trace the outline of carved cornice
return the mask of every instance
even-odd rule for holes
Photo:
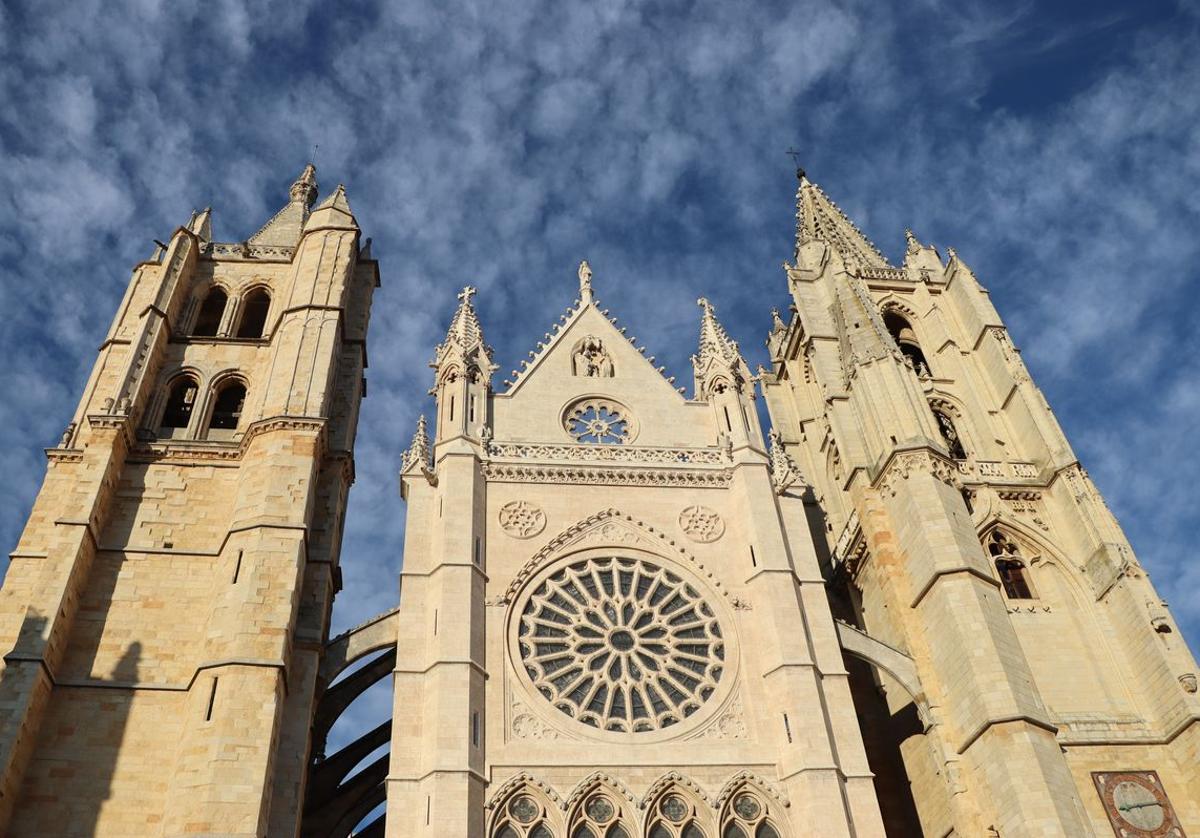
[[[897,451],[890,456],[881,469],[874,482],[874,487],[884,494],[891,496],[895,495],[900,483],[913,474],[925,473],[951,486],[957,486],[958,472],[953,462],[928,448]]]
[[[200,255],[208,259],[235,260],[280,261],[290,262],[295,252],[296,247],[256,245],[245,243],[228,243],[206,242],[201,244]]]
[[[730,462],[724,450],[709,448],[675,448],[620,445],[598,445],[531,443],[504,443],[490,442],[485,449],[489,457],[501,459],[551,461],[555,460],[599,462],[620,462],[658,464],[717,465]]]
[[[516,465],[489,462],[482,465],[484,477],[494,482],[525,482],[588,485],[679,486],[697,488],[726,488],[731,482],[731,473],[729,469],[696,470],[674,469],[606,468],[581,466]]]
[[[189,440],[191,439],[148,442],[135,446],[131,452],[131,458],[139,461],[198,460],[223,461],[238,461],[243,458],[252,440],[260,434],[281,430],[305,431],[317,435],[319,440],[317,456],[324,456],[324,450],[326,419],[315,417],[290,417],[282,416],[264,419],[249,425],[240,440],[233,441]],[[351,457],[350,464],[352,480],[353,465]]]

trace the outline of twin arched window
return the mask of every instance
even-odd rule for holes
[[[1002,531],[997,528],[986,539],[986,547],[993,560],[1007,599],[1035,599],[1029,579],[1027,566],[1015,542]]]
[[[215,386],[210,397],[208,414],[197,434],[198,438],[217,440],[231,440],[240,428],[246,393],[245,383],[237,378],[227,377]],[[194,424],[194,418],[200,391],[199,384],[193,375],[186,373],[177,377],[169,384],[158,425],[158,437],[168,439],[187,438]]]
[[[240,306],[239,321],[234,333],[238,339],[258,339],[264,335],[271,300],[269,292],[264,287],[257,287],[252,289],[243,296]],[[192,331],[192,336],[203,337],[216,337],[220,332],[229,298],[227,294],[222,288],[214,286],[208,293],[201,304]]]

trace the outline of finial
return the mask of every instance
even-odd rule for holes
[[[910,228],[905,230],[906,245],[907,253],[914,254],[918,252],[921,246]]]
[[[782,320],[780,312],[776,306],[771,309],[771,313],[773,320],[773,330],[781,330],[786,328],[786,324]]]
[[[477,289],[475,287],[467,285],[457,294],[457,299],[461,301],[466,305],[471,305],[471,297],[477,293]]]
[[[592,299],[592,288],[591,283],[592,271],[588,262],[584,260],[579,264],[578,272],[580,296],[583,303],[589,303]]]
[[[697,305],[702,308],[706,316],[712,316],[714,313],[714,308],[710,302],[704,297],[697,298]]]
[[[318,185],[316,179],[314,164],[310,162],[304,169],[300,176],[292,185],[289,191],[290,199],[294,202],[302,202],[309,208],[315,202],[318,192]]]

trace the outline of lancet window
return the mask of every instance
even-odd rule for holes
[[[229,438],[236,431],[240,424],[246,393],[246,386],[240,381],[235,379],[226,382],[217,389],[208,426],[207,437],[211,439]]]
[[[192,330],[193,336],[217,336],[222,321],[227,303],[227,296],[224,290],[218,287],[214,287],[209,292],[202,303]]]
[[[242,308],[239,325],[236,334],[238,338],[256,339],[263,336],[271,300],[268,291],[263,288],[255,288],[245,295],[242,301]]]
[[[723,812],[721,838],[780,838],[780,831],[771,820],[768,801],[751,786],[746,786],[730,797]]]
[[[943,407],[931,404],[931,409],[941,437],[951,457],[955,460],[962,461],[968,458],[960,436],[954,423],[948,411]]]
[[[1035,599],[1029,579],[1027,566],[1015,542],[1000,530],[994,530],[989,536],[986,543],[987,549],[993,560],[1006,597],[1010,599]]]
[[[908,320],[894,310],[888,310],[883,313],[884,324],[906,360],[919,377],[926,378],[932,375],[929,365],[917,340],[916,334]]]

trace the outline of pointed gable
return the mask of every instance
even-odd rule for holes
[[[584,262],[580,271],[580,297],[523,363],[507,391],[495,398],[495,437],[548,442],[572,442],[563,425],[564,411],[572,404],[589,397],[608,401],[627,410],[637,430],[629,440],[639,445],[708,445],[713,441],[707,423],[697,422],[692,412],[705,406],[688,402],[645,352],[611,317],[591,291],[591,271]]]

